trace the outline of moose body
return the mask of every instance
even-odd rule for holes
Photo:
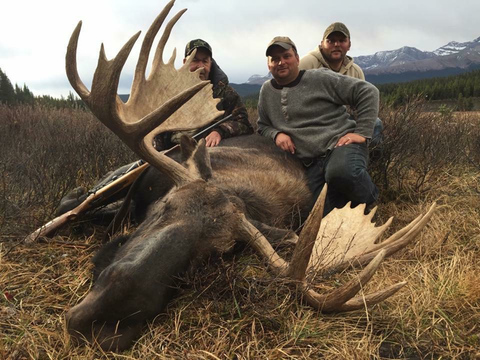
[[[195,147],[193,143],[185,142],[182,146],[183,163],[188,168],[201,174],[201,179],[176,188],[163,174],[156,170],[144,177],[139,198],[146,199],[145,190],[150,196],[150,204],[142,216],[144,220],[129,238],[121,237],[105,247],[94,259],[95,284],[84,300],[67,313],[68,330],[74,337],[97,341],[105,348],[125,349],[139,333],[145,320],[152,318],[163,310],[171,298],[176,278],[193,266],[215,253],[223,253],[230,250],[236,241],[245,240],[245,235],[241,227],[240,213],[266,233],[271,229],[274,236],[282,235],[294,226],[310,203],[310,196],[302,166],[294,157],[276,147],[271,141],[257,135],[234,138],[224,141],[224,146],[192,152]],[[146,206],[137,199],[137,213]]]

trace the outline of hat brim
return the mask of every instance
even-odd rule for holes
[[[194,50],[199,49],[203,49],[207,51],[210,55],[211,58],[213,55],[211,50],[206,47],[202,46],[198,46],[193,48],[189,51],[189,52],[185,54],[185,57],[187,57],[191,55]]]
[[[333,31],[332,31],[325,35],[323,40],[327,39],[330,35],[336,32],[343,34],[345,37],[349,38],[349,35],[343,31],[339,30],[335,30]]]
[[[286,50],[288,50],[294,47],[291,44],[283,42],[276,42],[268,46],[268,47],[266,51],[266,56],[269,56],[269,53],[273,46],[279,46],[285,49]]]

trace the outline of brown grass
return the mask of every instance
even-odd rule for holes
[[[267,272],[261,260],[248,249],[212,262],[186,277],[184,285],[166,311],[147,325],[142,337],[131,350],[119,354],[105,353],[94,346],[74,347],[65,332],[64,313],[86,295],[91,285],[90,259],[98,248],[104,228],[87,223],[68,227],[48,242],[25,245],[20,240],[52,215],[56,202],[69,188],[79,185],[89,186],[106,171],[135,158],[85,112],[0,107],[0,154],[2,173],[0,202],[0,359],[320,359],[480,359],[480,220],[480,183],[475,148],[466,149],[468,156],[441,163],[441,167],[425,180],[425,187],[417,188],[409,183],[408,170],[414,175],[423,165],[407,170],[400,185],[390,177],[388,189],[382,188],[383,194],[377,217],[379,221],[395,215],[393,228],[399,228],[427,209],[431,201],[438,201],[440,206],[427,228],[421,233],[416,242],[384,263],[366,290],[380,289],[397,281],[407,280],[409,284],[396,295],[371,309],[342,314],[326,315],[314,311],[300,302],[297,294]],[[472,128],[463,144],[475,143],[480,121],[479,115],[463,114],[459,119]],[[335,276],[325,280],[325,287],[333,287],[344,281],[344,277]],[[384,122],[393,124],[395,119],[384,111]],[[431,161],[417,153],[416,161]],[[437,151],[454,151],[445,146]],[[408,119],[416,119],[415,114],[408,114]],[[461,140],[464,134],[452,134]]]

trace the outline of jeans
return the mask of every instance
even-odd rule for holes
[[[324,211],[324,215],[328,214],[333,208],[339,208],[344,207],[350,200],[353,207],[363,203],[370,205],[378,199],[378,190],[367,171],[368,159],[368,151],[367,146],[364,142],[363,144],[350,144],[335,148],[325,157],[318,158],[305,168],[308,181],[308,185],[313,195],[313,200],[311,205],[313,206],[321,191],[326,182],[328,186],[327,196]]]

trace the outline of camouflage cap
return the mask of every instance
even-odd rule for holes
[[[210,45],[205,41],[201,39],[196,39],[189,42],[188,42],[185,48],[185,57],[189,56],[193,51],[194,50],[198,48],[203,48],[207,50],[210,54],[211,57],[212,55],[212,49]]]
[[[270,49],[274,46],[280,46],[286,50],[293,48],[297,53],[297,51],[296,47],[293,41],[288,37],[280,36],[278,36],[273,38],[270,42],[267,47],[266,54],[266,56],[269,56]]]
[[[330,25],[327,28],[324,33],[323,40],[325,40],[330,35],[335,32],[339,32],[346,36],[350,38],[350,33],[348,29],[343,23],[339,22],[335,22]]]

